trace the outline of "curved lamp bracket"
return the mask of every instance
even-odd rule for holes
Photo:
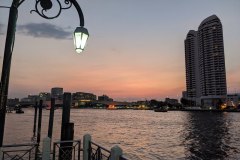
[[[69,9],[73,4],[78,13],[80,21],[80,26],[84,27],[84,17],[81,9],[79,5],[76,0],[64,0],[64,2],[60,2],[60,0],[54,0],[56,1],[58,5],[55,8],[57,7],[57,12],[53,15],[47,15],[47,11],[51,9],[52,9],[53,4],[51,0],[36,0],[35,6],[35,10],[31,10],[30,13],[35,12],[40,16],[46,19],[54,19],[58,17],[61,14],[62,10]]]

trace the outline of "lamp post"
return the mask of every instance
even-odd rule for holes
[[[3,142],[4,130],[6,111],[6,107],[8,95],[8,91],[10,72],[12,54],[14,45],[15,35],[16,25],[18,13],[18,7],[26,0],[13,0],[12,4],[10,8],[8,26],[6,40],[5,44],[5,48],[3,60],[2,73],[0,87],[0,149],[2,146]],[[40,16],[46,19],[52,19],[56,18],[61,14],[62,10],[70,9],[72,5],[75,7],[78,13],[80,21],[80,27],[77,27],[74,33],[74,39],[75,49],[77,53],[78,53],[82,52],[84,48],[89,35],[87,30],[84,26],[84,17],[81,9],[79,5],[76,0],[62,0],[65,1],[61,3],[60,0],[54,0],[56,1],[59,9],[57,13],[56,14],[52,16],[48,16],[46,11],[52,9],[53,5],[53,3],[49,0],[36,0],[35,7],[35,9],[30,11],[30,13],[35,12]]]

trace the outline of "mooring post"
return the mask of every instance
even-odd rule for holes
[[[51,98],[51,105],[49,119],[48,134],[48,136],[51,140],[52,138],[53,125],[54,117],[55,103],[55,98]]]
[[[73,140],[74,136],[74,123],[67,123],[65,126],[66,130],[65,128],[65,137],[66,139],[64,140],[71,140],[69,141]]]
[[[111,153],[110,160],[120,160],[120,155],[121,157],[123,153],[121,148],[117,145],[115,145],[115,146],[111,148]]]
[[[91,140],[91,135],[89,134],[85,134],[83,137],[83,160],[88,160],[89,159],[89,155],[90,151],[89,148]]]
[[[37,157],[39,150],[40,139],[41,133],[41,129],[42,115],[42,108],[43,102],[44,101],[40,100],[38,108],[39,108],[38,124],[37,137],[37,146],[35,152],[35,159],[37,159]]]
[[[35,110],[34,115],[34,119],[33,132],[33,139],[36,135],[36,126],[37,116],[37,112],[38,106],[37,108],[38,105],[37,100],[34,107]]]
[[[64,125],[68,123],[69,123],[70,119],[70,115],[71,99],[71,93],[64,93],[63,98],[63,102],[62,113],[62,117],[61,132],[61,141],[66,137],[63,137],[63,132],[64,134],[65,127]]]
[[[42,108],[43,102],[44,101],[40,100],[39,107],[39,111],[38,124],[37,137],[37,142],[39,145],[40,141],[41,131],[42,115]]]
[[[66,157],[62,158],[62,155],[60,159],[63,160],[67,159],[66,158],[70,160],[72,159],[73,142],[65,142],[67,143],[62,143],[61,146],[62,148],[63,146],[62,150],[64,154]],[[65,130],[64,137],[65,137],[64,141],[72,141],[74,137],[74,123],[68,123],[66,124],[65,125]]]
[[[61,141],[72,140],[73,140],[74,132],[74,123],[69,123],[70,119],[70,115],[71,101],[71,93],[64,93],[63,97],[63,101],[62,118],[61,135]],[[71,148],[72,144],[73,143],[61,143],[59,153],[59,159],[61,160],[65,157],[62,156],[67,153],[71,153],[68,156],[70,159],[72,156],[71,152],[69,152],[69,148]],[[66,146],[70,146],[71,147],[66,147]]]

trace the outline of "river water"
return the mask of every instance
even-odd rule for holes
[[[180,160],[191,159],[222,159],[231,160],[240,159],[240,113],[219,113],[172,111],[164,112],[155,112],[151,110],[115,110],[93,109],[71,109],[71,122],[74,122],[74,139],[82,139],[84,134],[91,134],[93,141],[109,149],[116,144],[122,148],[125,156],[132,160],[172,160],[176,159]],[[34,109],[26,109],[24,114],[7,113],[5,127],[4,144],[23,143],[30,142],[33,132],[33,125]],[[62,109],[55,110],[53,137],[54,140],[60,140],[60,135]],[[48,128],[49,110],[43,110],[43,116],[41,138],[46,137]]]

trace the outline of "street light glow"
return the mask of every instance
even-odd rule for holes
[[[75,49],[77,53],[81,53],[83,51],[86,44],[86,42],[89,36],[88,30],[86,28],[82,27],[77,27],[75,31],[74,32],[74,39]]]

